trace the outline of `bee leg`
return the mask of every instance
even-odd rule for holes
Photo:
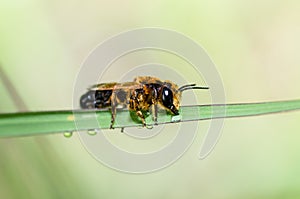
[[[153,104],[152,107],[152,118],[154,122],[155,125],[157,125],[157,113],[158,109],[157,104]]]
[[[142,111],[138,110],[136,113],[138,117],[140,117],[142,121],[143,127],[146,127],[146,124],[144,114],[143,116]]]
[[[124,127],[121,128],[121,133],[124,133]]]
[[[115,118],[116,114],[116,108],[114,107],[111,108],[111,113],[112,115],[111,120],[110,129],[114,129],[113,125],[114,125]]]
[[[116,97],[115,92],[113,92],[111,98],[111,120],[110,129],[114,129],[113,125],[114,125],[116,114],[116,110],[117,106],[116,101]]]
[[[142,121],[143,127],[147,127],[146,126],[145,118],[141,110],[138,105],[139,103],[139,102],[135,96],[131,96],[131,97],[129,101],[129,110],[134,111],[135,111],[135,113]]]

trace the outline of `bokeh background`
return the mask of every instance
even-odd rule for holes
[[[0,60],[2,71],[12,84],[23,103],[15,104],[11,98],[7,82],[0,82],[0,112],[7,112],[68,109],[72,108],[73,86],[82,63],[92,49],[111,36],[130,29],[144,27],[159,27],[175,30],[188,36],[203,46],[215,63],[223,81],[228,103],[282,100],[299,98],[300,68],[300,2],[295,0],[259,1],[218,0],[208,1],[92,1],[0,0]],[[177,161],[168,168],[148,174],[137,175],[118,172],[103,165],[90,156],[81,144],[77,134],[68,139],[59,134],[21,138],[8,138],[0,140],[0,198],[165,198],[298,198],[300,194],[300,144],[299,126],[300,111],[266,116],[226,120],[220,140],[211,154],[204,160],[198,160],[199,149],[206,133],[200,130],[189,150]],[[199,123],[200,127],[207,128],[209,121]]]

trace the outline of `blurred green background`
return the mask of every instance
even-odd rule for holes
[[[0,62],[3,70],[24,102],[27,107],[18,107],[13,103],[5,84],[0,83],[0,112],[15,112],[25,108],[29,111],[40,110],[72,109],[73,85],[82,62],[96,45],[115,34],[135,28],[152,26],[170,29],[183,33],[203,46],[214,61],[223,80],[228,103],[282,100],[299,98],[300,70],[300,2],[295,0],[240,1],[236,0],[188,1],[91,1],[0,0]],[[181,158],[168,168],[148,174],[140,175],[127,174],[110,169],[93,159],[81,144],[77,135],[68,140],[60,134],[21,138],[0,139],[0,198],[155,198],[300,198],[300,161],[299,126],[300,111],[266,116],[226,120],[221,137],[213,152],[205,160],[198,160],[198,154],[206,132],[199,132],[193,144]],[[200,127],[207,128],[209,121],[200,123]]]

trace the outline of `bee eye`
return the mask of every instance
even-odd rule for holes
[[[164,87],[162,91],[162,102],[165,107],[170,108],[172,107],[173,103],[173,94],[171,90],[169,88],[165,87]]]

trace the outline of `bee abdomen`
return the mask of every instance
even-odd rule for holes
[[[88,91],[88,92],[81,96],[80,101],[80,107],[84,109],[87,109],[94,108],[95,98],[95,91]]]
[[[111,105],[111,100],[110,100],[112,93],[112,91],[110,90],[106,90],[96,91],[92,90],[90,91],[89,91],[85,94],[81,96],[80,100],[80,104],[81,108],[86,109],[99,108],[103,108],[107,107]]]
[[[110,106],[111,106],[111,100],[112,90],[102,90],[100,91],[96,91],[95,94],[95,108],[104,108]]]
[[[122,103],[126,103],[127,99],[127,97],[129,93],[122,90],[120,90],[116,92],[116,96],[119,102]]]

